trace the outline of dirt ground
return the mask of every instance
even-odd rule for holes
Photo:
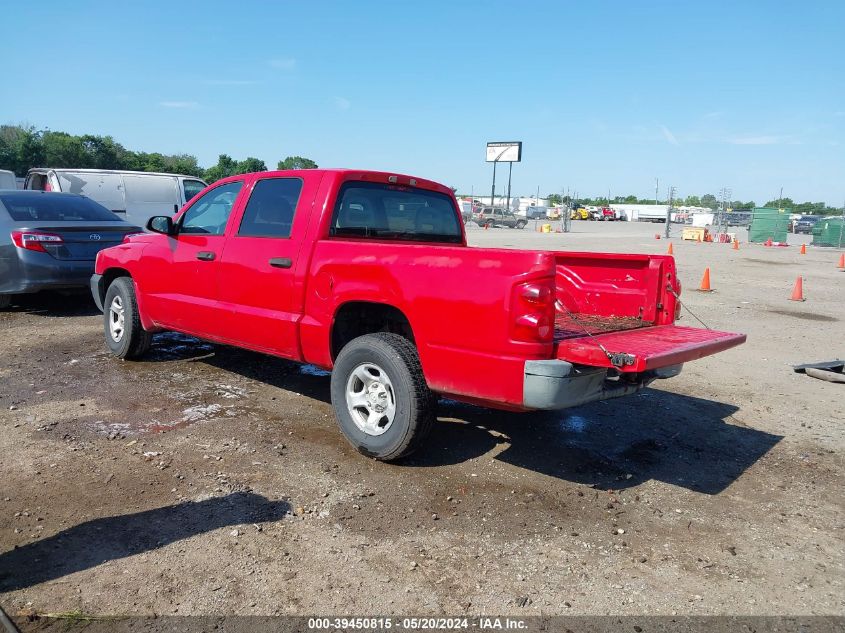
[[[837,270],[838,251],[789,248],[683,243],[675,237],[673,242],[687,305],[710,327],[748,333],[748,344],[686,366],[680,377],[658,383],[636,396],[543,415],[504,414],[443,400],[427,449],[399,465],[380,464],[362,457],[347,445],[332,419],[328,375],[317,369],[173,335],[158,335],[152,354],[142,362],[121,362],[106,354],[101,317],[87,297],[34,296],[0,317],[0,604],[13,615],[22,611],[109,614],[780,614],[844,614],[843,481],[845,387],[794,374],[791,364],[845,357],[845,273]],[[660,225],[576,222],[570,235],[471,227],[473,246],[665,253],[667,241],[653,239]],[[711,266],[713,294],[694,292],[705,266]],[[805,303],[788,301],[797,275],[804,275]],[[681,323],[697,325],[687,313]]]

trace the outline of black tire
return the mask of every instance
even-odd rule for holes
[[[7,309],[11,304],[13,296],[6,294],[0,294],[0,310]]]
[[[149,350],[152,340],[152,334],[144,330],[141,324],[133,280],[128,277],[119,277],[112,282],[106,293],[103,305],[104,309],[104,331],[107,346],[112,354],[122,359],[130,360],[140,358]],[[116,339],[110,326],[111,315],[111,307],[116,298],[119,298],[124,311],[124,327],[121,335]]]
[[[390,333],[374,333],[355,338],[342,349],[336,360],[331,377],[331,398],[336,417],[341,430],[349,442],[362,454],[381,461],[393,461],[408,455],[420,447],[429,433],[434,423],[436,401],[426,383],[415,346],[402,336]],[[392,423],[381,435],[372,435],[364,432],[354,421],[346,399],[347,386],[355,370],[365,364],[373,364],[385,372],[392,386],[396,409]]]

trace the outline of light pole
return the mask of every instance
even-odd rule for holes
[[[495,207],[495,191],[496,171],[496,167],[497,163],[501,157],[509,148],[505,147],[496,157],[493,162],[494,166],[493,171],[493,178],[491,196],[491,207]]]

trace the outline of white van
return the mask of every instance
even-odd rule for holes
[[[127,221],[138,226],[144,226],[150,217],[158,215],[172,215],[208,185],[194,176],[161,173],[108,170],[60,168],[33,168],[28,171],[24,185],[25,189],[76,193],[86,196],[118,214]]]
[[[6,170],[0,170],[0,190],[5,189],[17,189],[16,178],[14,172]]]

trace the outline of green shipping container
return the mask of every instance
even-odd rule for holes
[[[756,208],[752,210],[752,219],[749,228],[749,241],[761,243],[770,239],[775,242],[785,242],[787,238],[790,210],[786,209],[762,208]]]
[[[845,244],[845,222],[842,217],[831,217],[829,218],[823,218],[817,222],[812,231],[813,237],[812,245],[816,246],[837,247]]]

